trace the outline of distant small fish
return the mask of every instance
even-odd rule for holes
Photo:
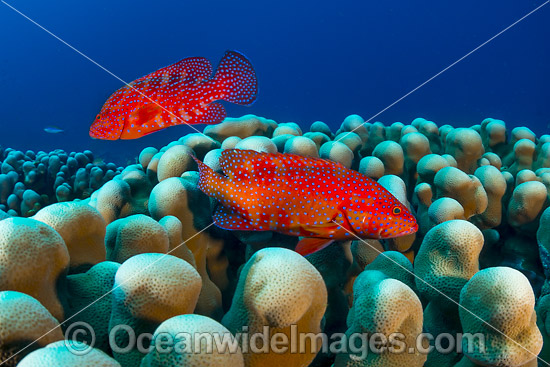
[[[256,75],[253,66],[245,56],[235,51],[227,51],[221,60],[214,77],[212,76],[213,68],[211,64],[206,58],[198,57],[187,58],[140,78],[121,88],[109,97],[91,127],[89,133],[92,138],[111,140],[124,139],[136,139],[171,126],[183,124],[218,124],[227,116],[224,106],[216,102],[221,100],[241,105],[251,105],[256,99],[258,91]]]
[[[43,129],[46,133],[55,134],[61,133],[65,131],[64,130],[58,127],[54,126],[48,126]]]
[[[259,153],[251,150],[224,150],[220,158],[220,164],[225,175],[216,172],[195,158],[200,170],[199,188],[208,195],[218,200],[221,204],[213,216],[214,223],[223,229],[257,231],[275,231],[289,235],[306,237],[297,244],[296,251],[304,255],[318,251],[336,240],[346,240],[354,237],[382,239],[401,236],[416,232],[418,227],[415,219],[406,207],[381,185],[364,175],[331,161],[288,154]]]

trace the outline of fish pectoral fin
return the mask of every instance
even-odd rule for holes
[[[302,225],[300,226],[303,231],[306,231],[316,235],[323,236],[327,236],[333,234],[335,234],[340,228],[338,225],[332,222],[327,222],[329,223],[325,223],[313,225]]]
[[[306,256],[321,250],[325,248],[334,242],[334,240],[323,238],[308,238],[306,237],[299,241],[295,249],[295,251],[303,256]]]
[[[213,220],[214,224],[221,228],[231,230],[256,230],[249,222],[238,213],[232,210],[221,205],[219,205],[215,212],[213,216]]]
[[[154,103],[147,103],[134,110],[129,117],[129,123],[141,126],[148,123],[153,122],[158,115],[162,113],[162,108],[158,105]]]

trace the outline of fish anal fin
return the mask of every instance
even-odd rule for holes
[[[224,120],[227,115],[225,108],[219,103],[213,102],[208,104],[205,113],[201,115],[195,123],[200,124],[216,124],[220,123]]]
[[[219,227],[224,229],[233,230],[241,230],[246,231],[255,230],[255,228],[244,218],[238,213],[230,209],[220,205],[216,210],[213,216],[213,222]]]
[[[323,238],[312,238],[306,237],[299,241],[295,249],[295,251],[303,256],[306,256],[321,250],[327,247],[334,242],[334,240]]]

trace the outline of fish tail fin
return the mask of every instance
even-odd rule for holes
[[[258,92],[257,78],[253,67],[250,61],[242,54],[236,51],[226,51],[217,69],[215,76],[215,81],[217,89],[223,94],[222,100],[240,105],[250,105],[255,102]]]
[[[222,196],[222,189],[223,185],[227,178],[220,174],[216,172],[193,155],[190,156],[194,159],[198,166],[200,176],[198,184],[198,188],[202,191],[207,195],[219,200]]]

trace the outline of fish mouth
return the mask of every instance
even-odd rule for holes
[[[418,224],[415,224],[415,225],[411,227],[408,231],[404,232],[403,235],[408,235],[416,233],[418,230]]]
[[[103,132],[101,131],[96,131],[90,128],[89,135],[92,139],[101,140],[117,140],[122,132],[122,129],[118,135],[115,131],[115,133],[108,131]]]
[[[101,135],[99,134],[95,131],[91,129],[90,129],[89,133],[89,137],[96,140],[100,140],[101,139]]]
[[[124,123],[118,121],[112,122],[102,119],[96,118],[92,124],[89,129],[89,136],[92,138],[102,140],[115,140],[119,139],[123,131]]]
[[[416,222],[415,224],[411,226],[407,229],[406,230],[391,232],[386,231],[388,230],[381,229],[378,233],[379,240],[380,239],[384,239],[395,238],[404,236],[416,233],[418,230],[418,225]]]
[[[401,232],[397,237],[413,234],[417,232],[418,230],[418,225],[416,222],[414,225],[410,227],[407,231]]]

